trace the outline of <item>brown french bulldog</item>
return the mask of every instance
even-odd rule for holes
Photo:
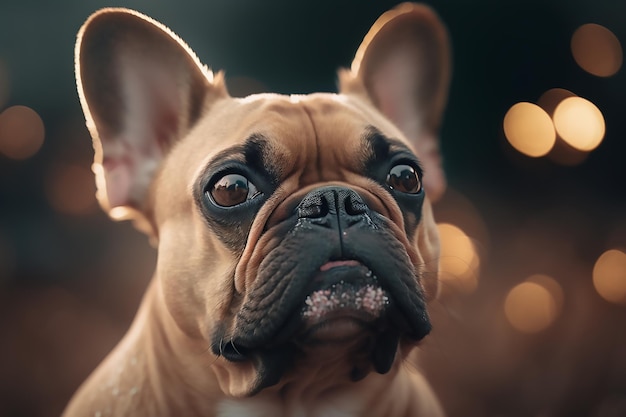
[[[237,99],[229,96],[222,73],[212,74],[177,36],[166,27],[136,11],[106,8],[92,15],[80,30],[76,50],[77,83],[81,102],[94,143],[98,200],[115,219],[133,219],[158,247],[156,271],[129,332],[79,390],[66,409],[65,417],[144,416],[441,416],[443,412],[430,387],[413,366],[402,362],[431,329],[426,303],[437,294],[438,237],[429,199],[442,193],[445,185],[437,148],[437,135],[449,83],[449,53],[447,32],[430,7],[405,3],[379,17],[357,51],[351,70],[340,70],[340,93],[297,96],[262,94]]]

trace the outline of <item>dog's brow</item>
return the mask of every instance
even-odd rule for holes
[[[233,146],[223,150],[214,155],[204,170],[204,172],[198,179],[196,186],[200,191],[203,188],[208,180],[210,175],[218,170],[221,165],[228,161],[232,162],[236,161],[249,167],[254,171],[258,173],[262,173],[271,183],[275,183],[277,180],[278,171],[274,163],[267,155],[271,155],[271,147],[266,137],[260,134],[252,134],[246,139],[244,143]]]
[[[390,144],[388,139],[378,130],[374,126],[369,126],[363,136],[363,140],[365,147],[371,151],[370,159],[383,159],[387,157],[389,153],[390,149]]]
[[[404,144],[398,140],[386,137],[385,135],[376,128],[372,126],[368,126],[362,138],[364,148],[369,149],[369,155],[367,155],[367,163],[375,163],[376,161],[387,160],[391,153],[402,152],[406,152],[412,155],[412,151]]]
[[[252,134],[242,146],[242,151],[246,165],[250,166],[257,171],[266,171],[270,167],[265,157],[269,147],[267,139],[262,134]]]
[[[267,139],[262,134],[251,134],[243,144],[237,145],[223,150],[215,155],[212,159],[213,162],[228,160],[239,160],[243,163],[258,171],[272,171],[271,166],[266,157],[269,147]]]

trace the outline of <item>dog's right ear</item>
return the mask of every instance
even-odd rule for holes
[[[162,159],[178,139],[184,136],[199,118],[205,108],[216,99],[229,96],[220,73],[215,76],[201,64],[189,47],[166,27],[146,16],[132,10],[115,8],[99,10],[90,17],[79,31],[75,52],[77,87],[95,150],[94,169],[98,191],[97,196],[102,207],[115,219],[134,219],[140,228],[149,232],[149,215],[148,198],[150,185]]]
[[[340,92],[365,97],[397,126],[414,146],[425,170],[424,182],[427,195],[434,202],[445,192],[446,184],[439,151],[439,129],[448,93],[451,63],[449,37],[445,27],[433,9],[423,4],[403,3],[380,16],[365,37],[355,55],[351,70],[340,72]]]

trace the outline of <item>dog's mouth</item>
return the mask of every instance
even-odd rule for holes
[[[401,340],[413,343],[422,339],[430,330],[430,324],[423,300],[411,265],[381,251],[370,264],[356,259],[340,259],[311,257],[307,265],[297,264],[289,269],[292,279],[273,273],[276,285],[269,286],[269,279],[255,289],[255,296],[241,306],[235,318],[233,330],[229,331],[222,327],[213,334],[212,350],[232,362],[254,361],[259,378],[252,393],[277,383],[284,373],[300,358],[313,358],[320,363],[336,363],[337,359],[344,357],[341,363],[350,366],[349,377],[356,381],[366,376],[372,368],[380,375],[389,372],[395,360]],[[311,262],[319,266],[312,268]]]
[[[232,329],[220,328],[213,336],[213,351],[232,361],[246,360],[252,352],[277,350],[290,345],[302,348],[308,348],[331,343],[370,343],[393,334],[396,346],[400,337],[415,342],[421,340],[430,330],[430,324],[421,292],[417,284],[412,266],[407,262],[400,262],[388,253],[382,253],[370,263],[361,262],[360,258],[335,260],[330,257],[320,259],[316,250],[311,258],[296,264],[278,263],[289,272],[287,278],[270,267],[262,269],[269,276],[253,289],[236,314]],[[269,265],[273,265],[274,258],[268,258]],[[361,246],[367,246],[368,241],[364,241]]]
[[[311,281],[312,291],[305,297],[299,318],[302,324],[297,336],[297,343],[336,343],[349,342],[362,333],[375,332],[390,301],[388,293],[382,288],[377,278],[371,270],[356,260],[330,261],[321,266],[318,272]]]

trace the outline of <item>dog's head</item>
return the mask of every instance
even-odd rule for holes
[[[230,98],[221,73],[213,75],[183,42],[162,25],[138,13],[121,9],[105,9],[93,15],[81,29],[76,49],[78,90],[96,151],[94,167],[100,204],[115,218],[131,218],[157,242],[159,252],[155,278],[167,309],[180,329],[220,358],[211,360],[225,393],[246,396],[289,377],[302,362],[314,357],[318,365],[337,372],[339,378],[358,380],[373,371],[386,374],[405,353],[402,347],[415,344],[429,332],[430,324],[425,304],[437,291],[438,239],[427,194],[438,196],[445,186],[435,140],[449,83],[449,61],[446,31],[434,13],[425,6],[405,4],[383,15],[374,25],[357,51],[351,70],[340,71],[340,93],[287,96],[263,94],[240,99]]]

